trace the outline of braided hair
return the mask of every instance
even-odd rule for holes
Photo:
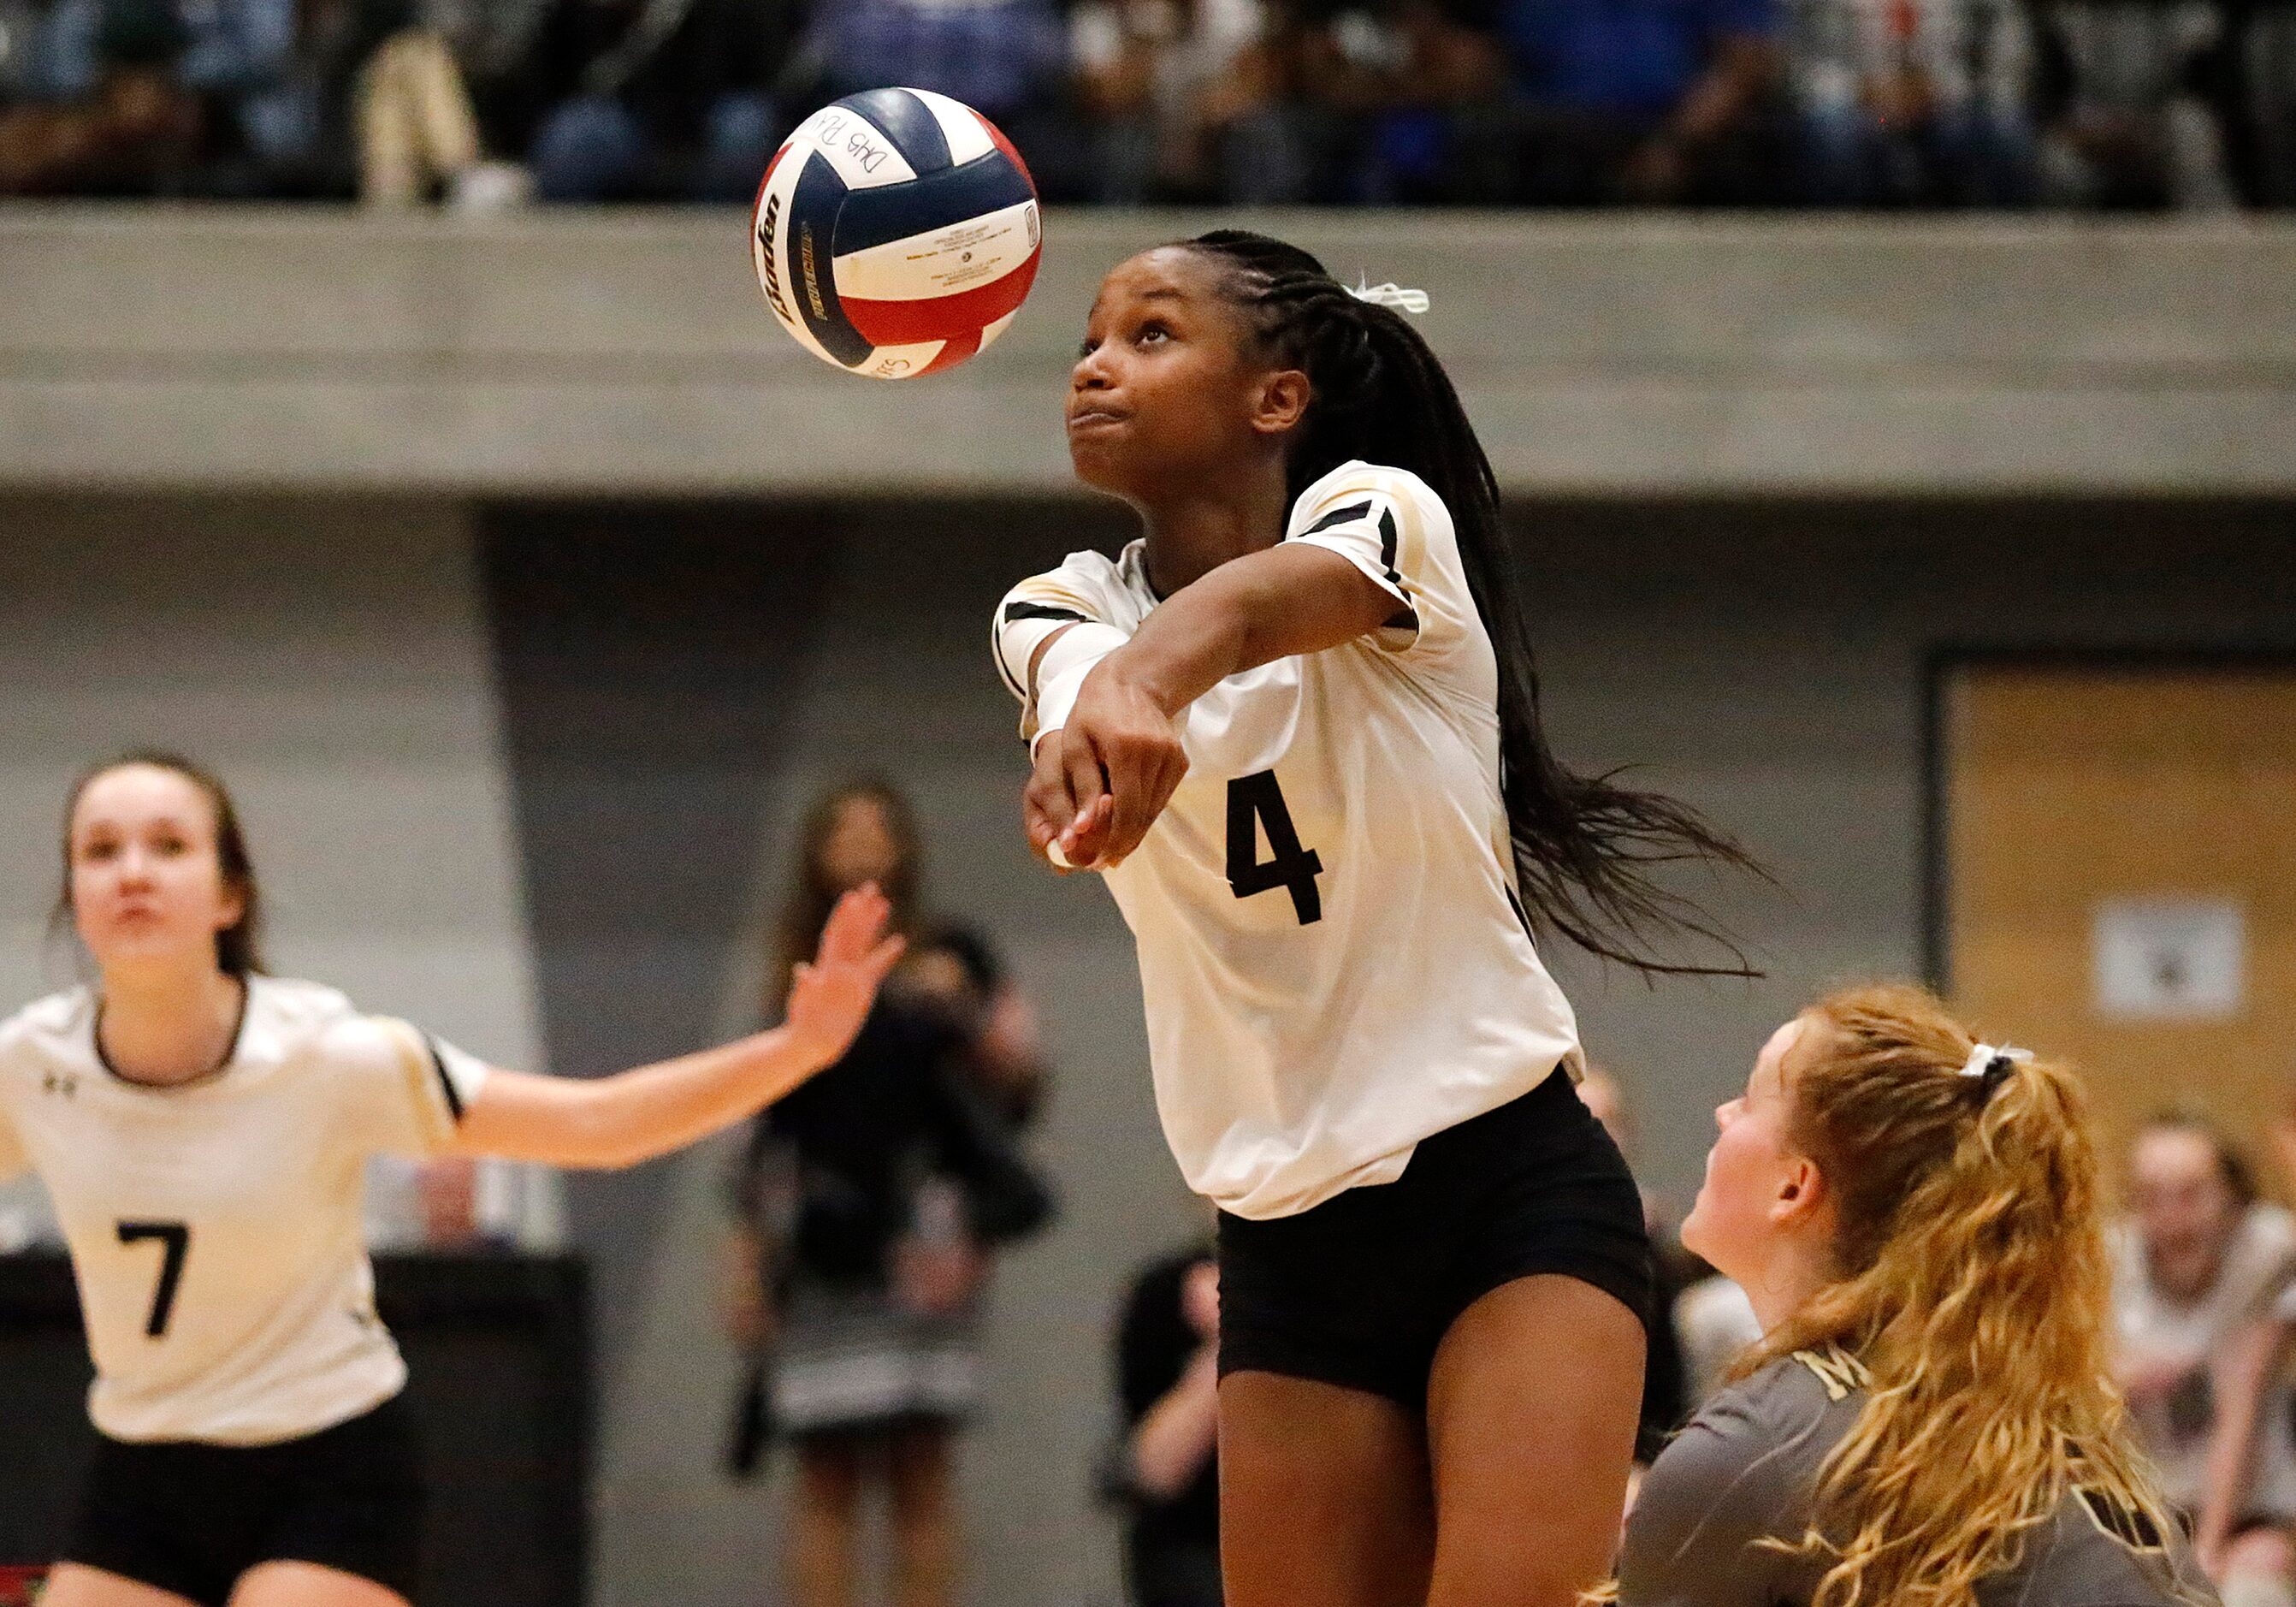
[[[1597,956],[1652,974],[1755,975],[1730,938],[1652,877],[1652,866],[1695,859],[1763,873],[1743,849],[1677,800],[1615,785],[1616,773],[1577,775],[1555,759],[1542,729],[1536,665],[1513,573],[1495,475],[1443,367],[1425,341],[1395,310],[1356,298],[1306,251],[1255,232],[1220,229],[1179,243],[1224,269],[1221,287],[1274,360],[1308,375],[1312,400],[1288,447],[1287,490],[1292,499],[1345,462],[1360,459],[1414,473],[1440,496],[1454,521],[1466,580],[1497,659],[1502,787],[1521,899],[1544,924]],[[1720,942],[1736,962],[1719,967],[1653,959],[1641,944],[1652,931]]]

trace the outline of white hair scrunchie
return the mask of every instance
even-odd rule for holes
[[[1391,282],[1374,286],[1365,284],[1360,276],[1357,285],[1348,292],[1357,300],[1413,315],[1425,314],[1431,303],[1424,290],[1400,286]]]
[[[1998,1046],[1980,1042],[1974,1046],[1960,1072],[1964,1077],[2005,1076],[2013,1066],[2030,1062],[2034,1058],[2032,1051],[2011,1046]],[[2001,1070],[1994,1070],[1997,1064]]]

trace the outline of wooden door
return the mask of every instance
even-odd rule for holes
[[[1939,914],[1945,979],[1956,1005],[1983,1030],[2074,1061],[2089,1075],[2103,1140],[2115,1156],[2145,1115],[2177,1107],[2218,1117],[2267,1174],[2263,1121],[2289,1107],[2296,1073],[2296,663],[2187,666],[1972,662],[1945,671],[1939,700]]]

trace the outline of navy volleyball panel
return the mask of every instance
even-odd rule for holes
[[[849,321],[836,295],[832,258],[833,240],[842,227],[842,212],[854,198],[830,163],[816,153],[808,153],[793,193],[786,232],[791,275],[791,300],[811,334],[840,362],[851,367],[866,361],[874,348]]]
[[[929,106],[911,91],[899,88],[879,88],[844,97],[835,103],[856,111],[889,137],[914,172],[922,174],[947,169],[953,161],[945,130]]]
[[[851,192],[837,218],[835,251],[841,256],[944,227],[1030,201],[1036,194],[1026,174],[1000,150],[964,164],[904,183]]]

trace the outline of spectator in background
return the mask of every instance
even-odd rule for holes
[[[360,199],[372,205],[413,205],[435,191],[467,193],[482,157],[475,109],[448,30],[460,18],[443,4],[422,4],[420,0],[358,0],[356,30],[347,53],[357,64],[349,92],[349,119],[356,136]]]
[[[532,49],[531,89],[545,107],[529,153],[535,194],[542,201],[586,202],[670,198],[730,202],[750,200],[783,130],[772,90],[797,24],[791,0],[558,0],[543,19]]]
[[[1296,130],[1279,104],[1279,65],[1261,0],[1083,0],[1070,15],[1070,39],[1078,96],[1093,122],[1096,153],[1093,198],[1112,205],[1217,198],[1250,204],[1303,200],[1307,183]]]
[[[2219,1586],[2226,1607],[2290,1607],[2296,1600],[2296,1525],[2267,1498],[2276,1471],[2273,1436],[2288,1429],[2296,1404],[2288,1372],[2292,1356],[2296,1354],[2296,1281],[2282,1284],[2265,1314],[2234,1335],[2214,1371],[2218,1404],[2194,1541],[2201,1562]],[[2296,1116],[2284,1115],[2270,1130],[2284,1183],[2296,1183]]]
[[[1030,1021],[977,936],[917,936],[921,856],[913,813],[900,794],[879,782],[834,789],[808,815],[768,1003],[777,1010],[799,923],[851,887],[876,881],[915,946],[846,1055],[756,1126],[739,1188],[730,1302],[736,1340],[768,1356],[770,1419],[796,1443],[798,1478],[789,1554],[791,1599],[802,1607],[842,1607],[857,1596],[865,1496],[881,1488],[890,1500],[895,1599],[903,1607],[940,1607],[953,1601],[959,1569],[951,1460],[954,1434],[978,1398],[978,1314],[992,1245],[1040,1226],[1050,1202],[1018,1153],[1014,1117],[1034,1108],[1041,1079]]]
[[[208,108],[209,187],[231,195],[255,196],[310,190],[320,179],[324,103],[313,58],[305,47],[304,19],[298,0],[177,0],[190,37],[176,68],[176,78]]]
[[[1777,199],[1782,166],[1774,106],[1784,68],[1776,0],[1497,0],[1497,27],[1513,70],[1512,103],[1494,137],[1473,142],[1499,164],[1486,167],[1480,185],[1493,197],[1540,205],[1587,206],[1608,202],[1747,204]]]
[[[2035,138],[2031,125],[2032,43],[2028,18],[2019,0],[1804,0],[1798,12],[1792,62],[1795,96],[1809,149],[1808,199],[1822,204],[1866,207],[1955,205],[2003,207],[2030,204],[2037,194]]]
[[[170,0],[52,0],[14,8],[7,61],[9,99],[0,105],[0,194],[147,194],[181,190],[202,128],[200,102],[178,78],[177,66],[189,43],[189,32]]]
[[[2289,0],[2253,0],[2236,12],[2233,32],[2237,52],[2237,108],[2243,128],[2250,198],[2261,206],[2277,209],[2296,208],[2296,4]]]
[[[1061,116],[1066,70],[1066,42],[1062,15],[1054,0],[833,0],[818,7],[803,48],[801,77],[816,85],[811,98],[822,102],[892,84],[944,93],[972,107],[997,124],[1021,152],[1045,187],[1049,177],[1056,187],[1065,146],[1075,139]]]
[[[2208,1487],[2209,1458],[2230,1358],[2296,1266],[2296,1224],[2286,1211],[2259,1199],[2245,1162],[2223,1135],[2202,1119],[2178,1116],[2154,1118],[2137,1133],[2128,1161],[2131,1218],[2113,1237],[2116,1369],[2143,1443],[2159,1471],[2164,1495],[2187,1515],[2202,1512]],[[2276,1386],[2256,1438],[2249,1496],[2237,1514],[2219,1514],[2208,1546],[2220,1569],[2235,1555],[2245,1565],[2259,1558],[2285,1570],[2288,1548],[2272,1530],[2296,1515],[2296,1446],[2292,1446],[2288,1392]],[[2265,1545],[2243,1545],[2236,1529],[2262,1529]]]
[[[2040,171],[2043,199],[2059,205],[2087,208],[2158,207],[2213,211],[2234,205],[2217,87],[2212,83],[2228,47],[2225,11],[2217,0],[2042,0],[2037,10],[2042,46],[2054,91],[2041,135]]]
[[[1505,82],[1505,59],[1496,38],[1441,0],[1347,0],[1334,12],[1302,31],[1299,78],[1320,155],[1317,198],[1361,204],[1418,204],[1462,199],[1465,194],[1456,157],[1459,114],[1491,103]]]
[[[1152,1263],[1136,1276],[1124,1300],[1115,1345],[1117,1383],[1125,1431],[1111,1455],[1105,1487],[1126,1512],[1124,1546],[1127,1595],[1133,1607],[1220,1607],[1223,1598],[1220,1568],[1217,1441],[1218,1402],[1218,1273],[1212,1245],[1204,1240]]]

